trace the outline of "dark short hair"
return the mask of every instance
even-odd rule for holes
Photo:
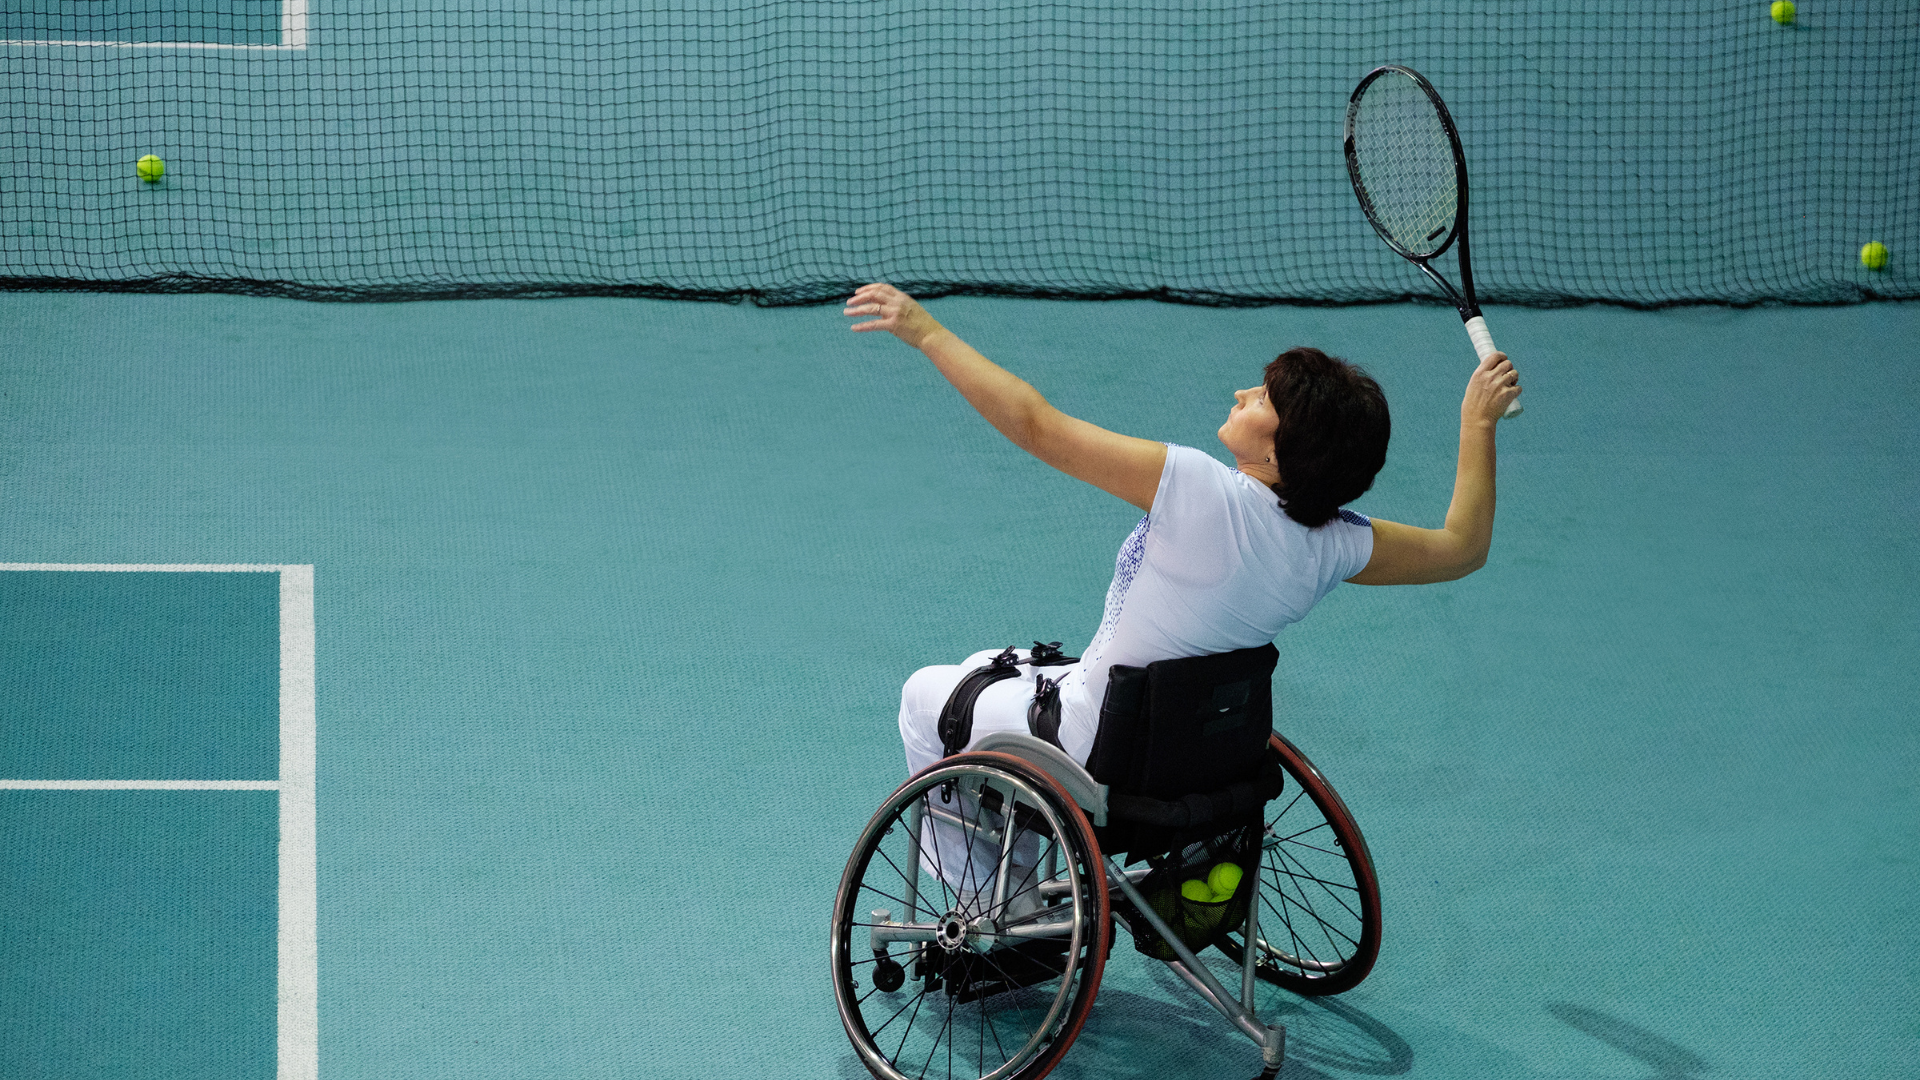
[[[1282,481],[1272,486],[1286,515],[1309,528],[1325,524],[1337,514],[1339,508],[1367,491],[1383,466],[1390,437],[1390,418],[1385,397],[1377,382],[1357,366],[1311,347],[1289,348],[1266,366],[1264,378],[1268,399],[1280,419],[1274,437],[1274,461]]]

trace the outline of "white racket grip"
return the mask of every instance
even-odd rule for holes
[[[1493,353],[1497,351],[1483,317],[1477,315],[1465,321],[1465,327],[1474,345],[1479,359],[1483,361]]]
[[[1465,326],[1481,362],[1497,351],[1483,317],[1477,315],[1465,321]],[[1503,414],[1502,419],[1512,418],[1525,411],[1516,399]]]

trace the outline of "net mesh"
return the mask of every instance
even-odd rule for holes
[[[1351,168],[1371,207],[1373,220],[1391,241],[1412,255],[1426,256],[1438,251],[1451,232],[1458,205],[1457,175],[1452,142],[1432,101],[1411,76],[1389,71],[1369,82],[1349,110],[1352,151]]]
[[[1435,294],[1369,230],[1353,198],[1340,146],[1348,94],[1379,63],[1406,63],[1434,81],[1461,129],[1473,182],[1474,277],[1483,303],[1837,302],[1920,295],[1920,6],[1908,0],[1805,3],[1791,26],[1770,19],[1766,0],[1703,0],[1625,9],[1595,0],[1141,2],[899,4],[884,0],[103,0],[14,0],[0,17],[0,96],[4,97],[0,287],[222,291],[343,299],[599,293],[800,303],[841,298],[854,283],[886,279],[921,295],[1150,296],[1205,303],[1369,302]],[[133,165],[145,153],[166,159],[164,179],[145,184]],[[1877,273],[1858,259],[1864,243],[1882,241],[1892,257]]]

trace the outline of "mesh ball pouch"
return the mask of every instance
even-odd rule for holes
[[[1260,850],[1262,824],[1257,817],[1214,835],[1146,860],[1151,870],[1136,886],[1150,907],[1173,929],[1185,946],[1197,953],[1213,943],[1220,935],[1244,924],[1256,879],[1252,869]],[[1132,904],[1116,897],[1114,912],[1128,925],[1137,951],[1158,960],[1171,961],[1178,958],[1174,950]],[[1229,861],[1241,867],[1241,880],[1232,895],[1224,900],[1204,903],[1182,895],[1182,883],[1192,879],[1206,879],[1213,866]]]

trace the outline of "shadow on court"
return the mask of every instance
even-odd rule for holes
[[[1670,1040],[1638,1026],[1594,1009],[1563,1002],[1551,1002],[1546,1007],[1548,1012],[1575,1029],[1644,1063],[1653,1070],[1651,1076],[1660,1080],[1689,1080],[1710,1069],[1710,1065],[1700,1056]]]
[[[1119,955],[1128,945],[1122,940],[1111,963],[1125,965],[1114,981],[1137,988],[1104,987],[1090,1021],[1056,1075],[1073,1077],[1238,1077],[1259,1071],[1258,1049],[1160,963]],[[1413,1046],[1384,1021],[1351,1003],[1332,998],[1302,998],[1262,983],[1256,987],[1256,1006],[1262,1021],[1284,1023],[1288,1029],[1287,1058],[1281,1076],[1290,1080],[1312,1080],[1328,1076],[1400,1076],[1412,1070],[1415,1058]],[[1230,990],[1238,986],[1234,971],[1222,962],[1211,968]]]

